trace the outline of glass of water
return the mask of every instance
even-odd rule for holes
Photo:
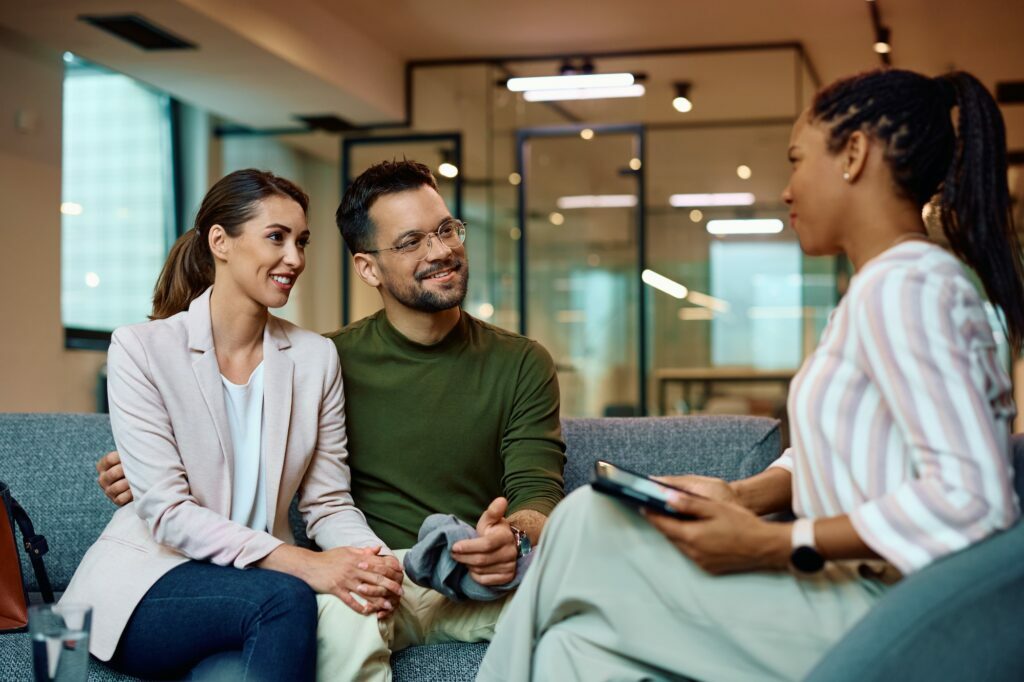
[[[34,606],[29,609],[29,628],[32,644],[34,678],[35,682],[86,682],[88,676],[89,650],[89,635],[91,624],[92,607],[84,604],[60,603]]]

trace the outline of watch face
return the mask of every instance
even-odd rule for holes
[[[791,562],[796,569],[802,572],[809,573],[817,572],[823,568],[825,562],[820,553],[810,546],[799,546],[791,553]]]

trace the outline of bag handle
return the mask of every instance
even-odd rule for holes
[[[27,513],[19,503],[8,492],[9,509],[14,520],[17,524],[22,535],[23,544],[31,563],[45,603],[54,603],[54,598],[52,587],[42,559],[49,549],[48,544],[44,536],[37,534]]]

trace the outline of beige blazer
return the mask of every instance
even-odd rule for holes
[[[190,305],[189,310],[167,319],[121,328],[114,332],[108,356],[108,388],[113,434],[135,501],[119,509],[80,563],[62,600],[93,604],[94,610],[90,651],[101,660],[109,660],[133,611],[148,589],[169,570],[191,559],[242,569],[255,564],[283,543],[295,543],[288,523],[288,508],[297,491],[309,537],[322,547],[382,545],[353,503],[349,486],[342,381],[337,352],[330,340],[271,316],[264,332],[264,420],[262,433],[269,533],[230,521],[233,455],[222,382],[214,348],[209,306],[212,287]]]

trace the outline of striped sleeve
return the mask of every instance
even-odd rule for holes
[[[785,449],[779,457],[769,465],[769,468],[778,467],[792,473],[794,465],[792,453],[794,448],[790,447]]]
[[[979,299],[965,294],[949,278],[907,268],[892,268],[866,281],[852,304],[862,367],[880,393],[907,448],[909,470],[904,481],[891,486],[887,493],[853,509],[850,520],[865,543],[908,575],[940,557],[956,551],[1014,523],[1019,513],[1013,489],[1007,425],[994,409],[992,394],[1008,389],[1008,380],[995,359],[996,348]],[[888,475],[878,471],[881,481]]]

